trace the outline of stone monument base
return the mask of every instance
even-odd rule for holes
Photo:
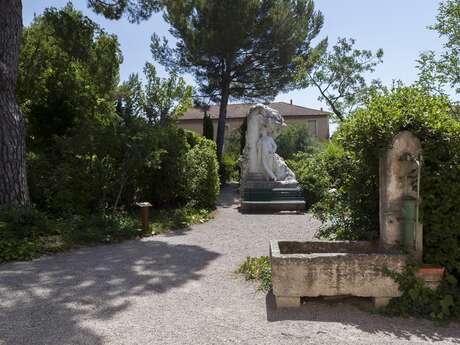
[[[246,176],[241,186],[241,211],[248,213],[269,213],[285,211],[305,211],[305,202],[301,191],[298,185],[297,181],[267,181],[265,175],[258,173],[252,173]]]

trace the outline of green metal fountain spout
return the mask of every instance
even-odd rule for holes
[[[416,155],[406,152],[401,155],[400,160],[403,161],[412,162],[416,164],[416,196],[415,198],[408,193],[402,198],[401,205],[402,236],[402,243],[415,257],[417,261],[421,261],[422,257],[422,230],[420,224],[420,192],[421,170],[422,154]],[[405,176],[406,180],[406,188],[409,188],[408,180],[409,176]]]

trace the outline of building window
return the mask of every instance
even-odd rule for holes
[[[309,134],[314,137],[316,137],[318,136],[317,125],[317,120],[309,120],[307,121]]]

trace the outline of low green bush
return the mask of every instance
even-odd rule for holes
[[[330,143],[325,145],[323,149],[314,151],[310,153],[300,152],[294,155],[292,159],[286,162],[295,174],[303,193],[307,210],[320,201],[326,198],[333,188],[340,183],[339,179],[343,178],[342,172],[344,164],[348,161],[344,151],[340,146]]]
[[[399,285],[402,292],[401,297],[393,298],[390,303],[386,308],[384,312],[390,315],[407,316],[412,316],[430,319],[434,321],[445,321],[460,317],[460,289],[458,289],[458,281],[454,276],[448,275],[444,278],[438,288],[434,290],[426,286],[423,280],[417,277],[415,273],[417,268],[414,264],[409,264],[402,273],[391,272],[387,270],[386,274],[393,278]]]
[[[34,208],[22,207],[0,207],[0,262],[5,261],[31,259],[39,255],[42,251],[42,245],[39,237],[53,234],[46,216]]]
[[[230,182],[239,181],[239,174],[238,157],[240,156],[236,156],[232,154],[224,154],[221,161],[220,166],[219,174],[220,176],[221,182]]]
[[[171,209],[153,210],[151,220],[150,229],[152,234],[157,234],[172,230],[185,229],[194,224],[203,223],[209,220],[211,216],[209,209],[200,209],[187,207],[176,209]]]
[[[11,236],[17,238],[35,238],[42,235],[48,235],[50,231],[49,221],[45,214],[32,207],[19,206],[15,207],[11,206],[0,207],[0,221],[2,232],[5,236]]]
[[[141,235],[138,222],[127,215],[112,215],[70,216],[66,218],[52,219],[43,213],[32,207],[2,207],[0,211],[0,262],[19,260],[29,260],[44,254],[63,250],[76,245],[116,242]]]
[[[102,213],[115,208],[131,208],[143,189],[142,174],[148,169],[152,170],[159,168],[160,156],[163,152],[158,143],[158,128],[150,127],[141,119],[131,119],[129,128],[121,122],[115,122],[110,126],[91,126],[75,129],[73,136],[59,138],[56,146],[46,150],[29,148],[28,157],[28,179],[33,203],[40,209],[50,214],[65,217],[74,214],[87,214]]]
[[[260,284],[258,289],[263,291],[267,291],[271,290],[272,286],[272,282],[271,267],[270,260],[268,256],[263,256],[259,257],[247,257],[246,259],[237,270],[238,273],[242,273],[245,277],[246,280],[254,280],[259,281]]]
[[[154,209],[151,213],[150,225],[151,233],[144,233],[139,223],[138,214],[131,214],[120,212],[113,214],[73,215],[62,218],[51,218],[34,208],[30,207],[6,207],[0,208],[0,262],[20,260],[29,260],[47,254],[62,251],[79,245],[92,245],[104,243],[113,243],[172,230],[186,228],[191,225],[207,221],[210,217],[210,209],[199,209],[188,206],[174,209]]]
[[[112,215],[96,214],[84,217],[82,216],[74,216],[70,218],[62,220],[58,223],[62,230],[62,234],[64,241],[70,244],[89,244],[108,243],[119,242],[123,240],[135,238],[142,235],[142,230],[140,229],[138,221],[126,215]]]

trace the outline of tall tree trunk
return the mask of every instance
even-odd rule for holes
[[[229,98],[230,86],[230,82],[224,84],[222,89],[220,106],[219,111],[219,115],[216,141],[217,147],[217,156],[219,163],[222,157],[223,151],[225,131],[226,118],[227,112],[227,107]]]
[[[22,5],[21,0],[0,0],[0,205],[7,204],[29,204],[29,196],[26,175],[25,146],[25,123],[16,100],[16,90],[18,71],[19,53],[22,30]]]

